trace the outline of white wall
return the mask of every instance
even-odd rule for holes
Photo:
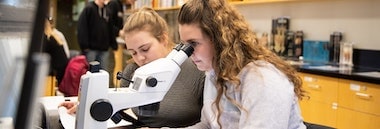
[[[271,19],[283,16],[290,16],[290,30],[303,30],[306,40],[323,40],[328,41],[330,33],[334,31],[339,31],[343,32],[344,41],[353,42],[355,48],[375,50],[380,50],[380,6],[380,0],[300,0],[293,2],[283,2],[259,4],[237,5],[237,7],[249,22],[260,38],[262,32],[270,32],[271,28]]]
[[[20,90],[22,83],[23,76],[19,76],[24,74],[25,58],[28,51],[29,44],[28,39],[29,33],[19,32],[10,33],[6,33],[0,32],[0,117],[10,117],[14,116],[17,111],[17,106]]]

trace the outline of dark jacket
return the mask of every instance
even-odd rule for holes
[[[105,8],[100,8],[94,3],[96,2],[91,2],[86,5],[86,6],[81,13],[78,22],[78,42],[82,51],[86,49],[103,51],[107,51],[109,47],[111,47],[115,50],[117,49],[117,45],[116,42],[111,42],[111,32],[110,26],[112,25],[108,22],[109,18],[109,15],[106,10]]]
[[[118,36],[119,32],[123,27],[123,19],[124,15],[123,10],[123,5],[121,1],[119,0],[110,0],[110,2],[106,5],[107,11],[110,15],[109,21],[111,25],[113,36],[116,37]]]
[[[49,54],[50,56],[50,66],[49,75],[57,76],[56,77],[58,84],[60,83],[64,75],[65,69],[68,63],[68,59],[64,51],[63,45],[59,45],[57,41],[51,35],[49,38],[45,35],[44,34],[43,47],[43,51]]]

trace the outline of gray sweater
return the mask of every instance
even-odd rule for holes
[[[134,113],[138,116],[138,119],[149,127],[184,127],[192,125],[200,121],[201,110],[203,102],[203,89],[205,76],[204,72],[199,71],[189,58],[181,66],[181,71],[177,77],[177,78],[168,92],[160,103],[160,108],[157,115],[150,117],[145,117],[137,115],[137,108],[133,108]],[[133,63],[126,66],[123,72],[123,77],[128,79],[132,79],[134,71],[138,68],[137,64]],[[129,82],[125,81],[122,78],[121,82],[121,86],[125,87],[129,86]]]
[[[241,79],[241,84],[239,89],[235,89],[230,84],[226,84],[228,89],[228,95],[242,105],[245,110],[240,110],[223,96],[222,95],[221,103],[223,110],[221,113],[220,122],[223,128],[224,129],[306,129],[301,116],[301,112],[298,104],[298,100],[294,92],[294,86],[285,75],[271,64],[264,61],[254,61],[262,66],[258,66],[253,63],[248,63],[239,74],[239,78]],[[217,94],[214,84],[215,75],[212,71],[206,73],[207,75],[205,83],[204,98],[204,105],[202,111],[202,117],[200,122],[193,126],[187,127],[189,129],[218,129],[220,128],[217,123],[216,113],[216,109],[213,103]]]

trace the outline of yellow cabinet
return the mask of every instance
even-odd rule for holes
[[[310,74],[301,73],[300,75],[303,81],[303,87],[304,89],[307,93],[311,100],[319,101],[327,103],[336,103],[338,98],[337,91],[338,93],[338,79],[329,77],[322,76]]]
[[[339,101],[338,120],[337,127],[343,129],[356,129],[360,128],[365,129],[380,129],[380,85],[349,80],[343,79],[339,79],[338,103]]]
[[[114,50],[114,58],[115,62],[114,69],[112,74],[113,74],[112,78],[113,84],[115,87],[119,87],[121,85],[118,82],[117,77],[118,76],[116,76],[118,72],[123,71],[123,61],[126,61],[124,60],[123,59],[123,51],[125,44],[119,43],[118,44],[118,48],[115,52]]]
[[[339,129],[380,129],[380,116],[377,116],[352,110],[343,108],[339,108],[338,112],[337,127]]]
[[[338,79],[322,76],[303,73],[299,74],[303,81],[303,88],[307,93],[307,97],[300,101],[300,106],[302,111],[302,115],[305,121],[312,123],[324,125],[331,127],[336,127],[337,107],[338,94],[337,96],[338,88]]]
[[[342,79],[340,79],[339,84],[339,107],[343,107],[349,109],[360,112],[372,114],[380,116],[380,85],[373,84],[361,82]]]
[[[303,100],[300,103],[301,110],[304,121],[317,124],[325,125],[331,127],[336,127],[337,113],[337,108],[336,103],[334,103],[330,104],[316,101],[310,100],[305,100],[307,99]]]
[[[55,77],[56,76],[47,76],[46,78],[44,90],[43,94],[44,92],[43,96],[55,96],[55,90],[58,86],[57,85],[57,81]]]
[[[299,73],[299,74],[303,81],[303,89],[307,92],[310,99],[304,98],[300,103],[301,111],[305,121],[341,129],[380,129],[380,85],[378,84],[368,83],[336,78],[304,73]]]

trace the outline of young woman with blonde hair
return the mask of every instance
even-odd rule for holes
[[[144,123],[149,127],[184,127],[192,125],[200,121],[200,115],[203,99],[202,100],[204,80],[205,77],[204,72],[199,71],[191,61],[191,59],[187,59],[181,66],[181,71],[170,89],[164,98],[160,103],[160,108],[157,115],[146,117],[147,116],[138,115],[138,119]],[[133,75],[134,70],[143,65],[160,58],[166,57],[173,49],[175,45],[169,36],[169,30],[166,21],[156,12],[150,8],[142,8],[137,12],[130,15],[126,21],[123,29],[124,37],[128,52],[130,53],[134,62],[127,65],[123,73],[125,78],[131,79]],[[127,86],[130,84],[126,81],[123,81],[121,86]],[[135,108],[132,110],[136,113],[139,111]]]

